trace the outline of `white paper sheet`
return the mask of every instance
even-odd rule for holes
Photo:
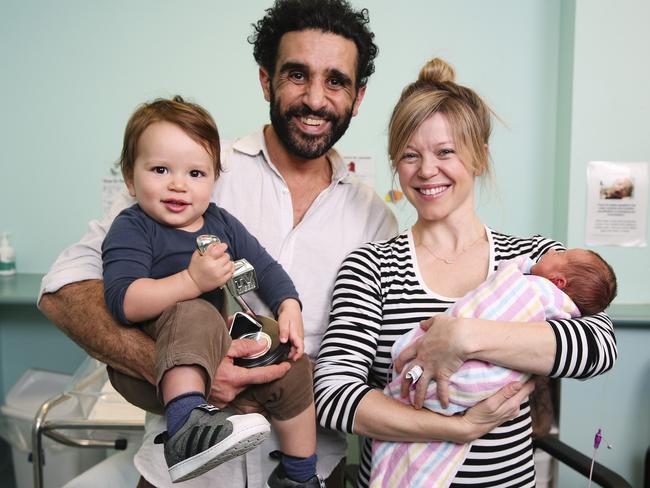
[[[648,162],[615,162],[593,161],[588,163],[587,174],[587,198],[586,241],[587,245],[608,245],[645,247],[647,243],[646,238],[648,195]]]
[[[374,188],[375,166],[373,156],[354,156],[356,155],[346,156],[342,156],[349,172],[355,175],[365,183]]]
[[[117,197],[121,195],[125,190],[125,184],[121,176],[107,176],[102,179],[102,205],[103,217],[108,215]]]

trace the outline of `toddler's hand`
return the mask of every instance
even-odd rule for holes
[[[283,301],[278,310],[278,320],[280,335],[280,343],[290,342],[292,346],[288,358],[295,361],[300,358],[304,351],[304,335],[302,315],[299,302],[294,299],[287,299]]]
[[[226,250],[228,246],[224,243],[214,243],[209,246],[203,256],[198,251],[194,251],[188,269],[188,273],[202,294],[208,292],[224,285],[232,276],[234,272],[234,264]]]

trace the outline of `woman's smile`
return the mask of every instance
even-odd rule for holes
[[[432,196],[433,197],[437,197],[452,186],[448,184],[446,185],[420,187],[418,190],[421,194],[428,197]]]

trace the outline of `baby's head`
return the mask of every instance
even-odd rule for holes
[[[179,94],[171,99],[158,99],[141,105],[133,114],[129,120],[125,130],[122,153],[119,162],[125,181],[133,177],[133,171],[137,155],[139,139],[145,130],[151,125],[158,122],[168,122],[175,125],[206,150],[212,159],[215,179],[221,171],[220,152],[220,139],[216,124],[211,116],[204,108],[197,104],[186,102]]]
[[[202,222],[202,216],[209,204],[214,182],[221,170],[219,134],[215,122],[206,110],[196,104],[186,102],[178,95],[171,99],[158,99],[140,106],[131,117],[126,127],[120,165],[125,182],[131,195],[136,198],[143,211],[160,223],[174,227],[191,230]]]
[[[617,283],[615,274],[611,266],[596,253],[590,250],[576,248],[563,251],[549,250],[531,269],[531,274],[543,277],[551,281],[571,298],[579,309],[582,315],[591,315],[603,311],[615,298],[617,291]]]

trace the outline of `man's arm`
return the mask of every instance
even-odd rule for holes
[[[153,340],[139,329],[134,327],[126,327],[116,322],[105,306],[103,291],[103,282],[99,280],[88,280],[69,284],[52,293],[44,293],[39,303],[40,310],[67,335],[93,357],[128,375],[143,378],[155,384],[154,365],[155,344]],[[250,369],[235,366],[232,361],[236,357],[243,357],[259,352],[263,345],[249,340],[235,340],[232,344],[227,354],[215,374],[211,396],[212,400],[220,406],[228,403],[249,384],[266,383],[282,377],[290,367],[286,361],[280,364]]]
[[[52,293],[44,293],[39,303],[40,310],[67,335],[93,357],[126,374],[145,379],[154,384],[154,341],[138,328],[122,326],[116,322],[105,306],[103,280],[88,280],[69,284]]]

